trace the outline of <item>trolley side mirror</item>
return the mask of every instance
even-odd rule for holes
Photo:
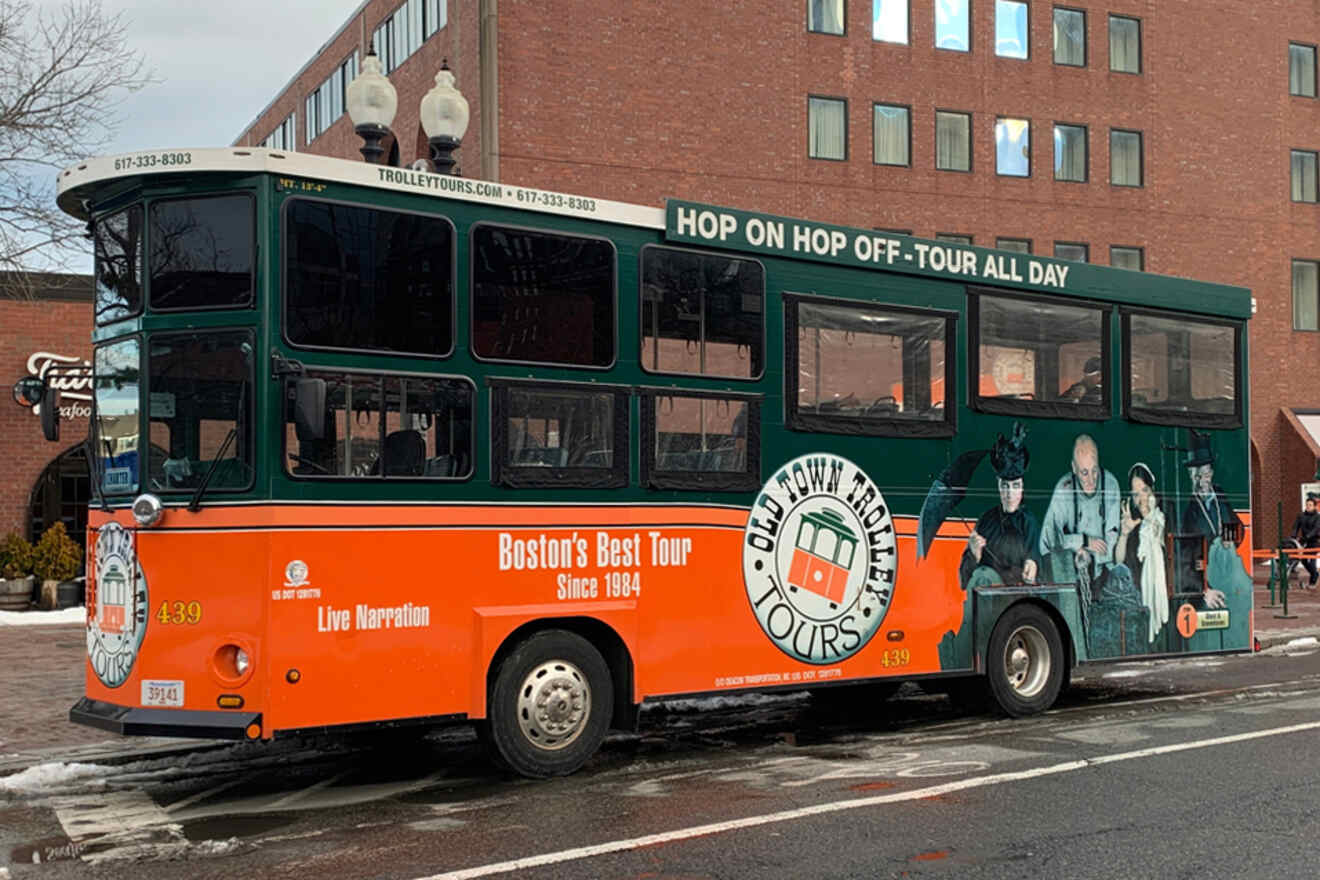
[[[60,392],[52,387],[46,386],[40,400],[40,419],[43,433],[47,441],[59,441],[59,404]]]
[[[326,384],[325,379],[313,378],[299,378],[294,381],[294,414],[297,440],[303,441],[324,439],[325,431]]]

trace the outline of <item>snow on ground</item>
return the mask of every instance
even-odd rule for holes
[[[81,623],[85,622],[87,613],[85,607],[79,606],[53,611],[0,611],[0,626],[21,626],[66,624]]]
[[[72,763],[47,763],[30,767],[18,773],[0,778],[0,792],[32,794],[59,790],[68,783],[109,775],[113,771],[110,767],[94,764]]]
[[[782,694],[760,694],[756,693],[685,699],[677,699],[658,701],[653,704],[648,704],[647,708],[661,708],[671,712],[693,712],[729,708],[742,708],[789,703],[806,700],[811,697],[805,692],[790,692]]]

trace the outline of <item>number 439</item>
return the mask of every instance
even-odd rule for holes
[[[202,615],[202,607],[199,601],[186,602],[178,600],[172,602],[167,600],[162,602],[156,614],[156,618],[160,624],[196,624],[200,622]]]

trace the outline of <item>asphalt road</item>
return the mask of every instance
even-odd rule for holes
[[[1313,757],[1320,732],[1320,665],[1312,648],[1173,663],[1120,665],[1089,670],[1049,714],[1024,720],[968,715],[911,685],[887,703],[826,710],[804,693],[723,705],[676,703],[646,711],[640,734],[613,736],[597,759],[572,778],[537,782],[509,778],[489,766],[467,731],[449,731],[418,740],[308,741],[212,748],[170,757],[130,760],[110,753],[82,769],[49,764],[0,780],[0,860],[11,877],[238,877],[798,878],[877,877],[1316,877],[1320,872],[1320,772]]]

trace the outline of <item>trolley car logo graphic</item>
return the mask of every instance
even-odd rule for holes
[[[790,461],[766,482],[749,515],[743,551],[744,580],[751,606],[761,628],[781,650],[796,659],[813,664],[832,664],[854,655],[878,632],[892,599],[897,566],[896,545],[891,515],[881,493],[865,472],[846,459],[831,454],[809,454]]]
[[[146,580],[135,554],[132,534],[116,523],[111,522],[101,528],[96,542],[95,557],[95,613],[89,616],[87,636],[88,657],[99,679],[108,687],[119,687],[127,679],[145,635],[148,601]]]

